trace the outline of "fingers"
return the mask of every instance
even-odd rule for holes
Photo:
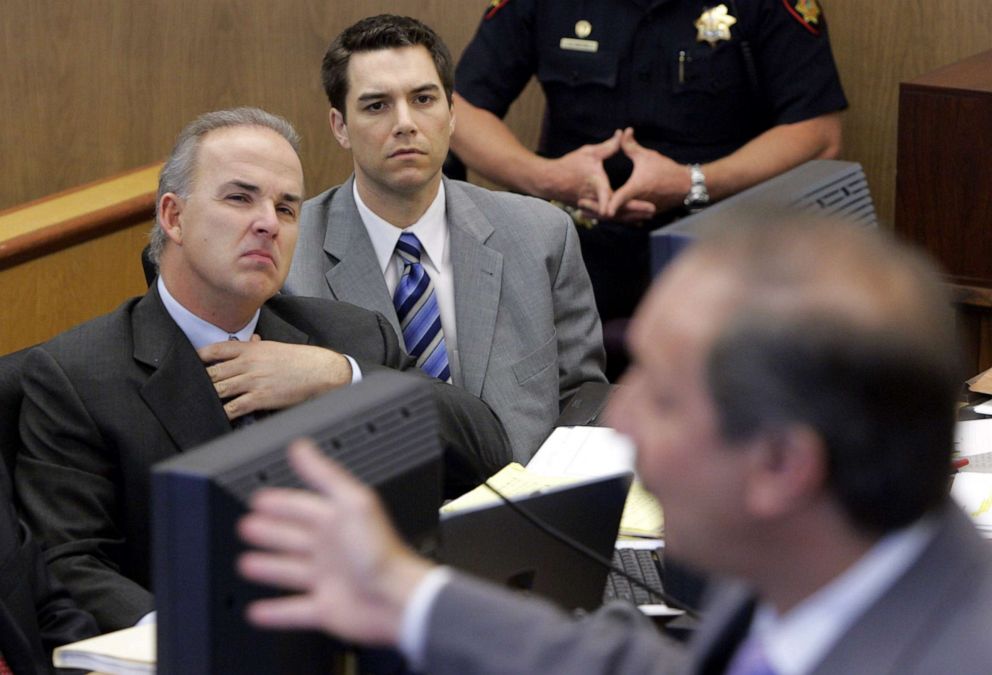
[[[208,364],[214,364],[220,362],[224,362],[233,359],[242,354],[245,349],[245,343],[236,341],[222,341],[200,348],[197,353],[203,363]]]
[[[253,551],[242,554],[238,559],[237,563],[238,571],[246,578],[257,583],[264,584],[291,591],[306,591],[312,587],[315,577],[315,571],[308,558],[283,554],[276,554]]]
[[[651,219],[656,214],[657,208],[653,203],[642,199],[631,199],[621,206],[614,215],[613,219],[617,221],[629,223],[639,222]]]
[[[589,188],[595,195],[596,204],[593,208],[596,216],[600,216],[599,211],[609,202],[612,190],[607,176],[600,165],[598,172],[589,177],[587,184]],[[579,200],[579,207],[584,208],[581,203],[585,202],[589,206],[591,200],[585,198]]]
[[[291,444],[288,449],[289,463],[305,484],[323,494],[343,502],[361,500],[371,496],[371,492],[348,472],[334,461],[326,457],[310,439],[299,439]]]
[[[241,519],[236,526],[242,541],[257,547],[291,553],[305,553],[312,549],[314,525],[323,522],[326,510],[310,504],[302,499],[297,499],[292,492],[284,490],[265,490],[252,499],[253,511]],[[321,499],[314,495],[305,495],[313,499]]]
[[[636,191],[630,180],[615,191],[614,191],[604,210],[604,218],[613,219],[616,215],[627,202],[635,197]]]
[[[618,152],[620,148],[621,136],[622,132],[618,128],[611,137],[597,144],[590,145],[589,147],[594,156],[598,159],[602,160],[607,158]]]
[[[635,154],[639,151],[644,149],[636,141],[634,137],[634,131],[632,127],[628,127],[619,135],[619,145],[623,152],[633,159],[631,153]]]
[[[309,596],[295,596],[255,601],[247,607],[247,615],[250,622],[261,627],[287,629],[320,628],[319,615],[316,604]]]

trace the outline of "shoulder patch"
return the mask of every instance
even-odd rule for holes
[[[817,0],[782,0],[784,7],[793,17],[798,22],[813,35],[818,36],[821,34],[821,28],[823,24],[823,12]]]
[[[492,0],[489,7],[486,12],[485,17],[484,15],[485,20],[489,20],[493,18],[506,4],[508,4],[509,0]]]

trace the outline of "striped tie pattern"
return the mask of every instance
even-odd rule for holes
[[[417,366],[430,375],[444,381],[450,380],[449,362],[441,322],[439,308],[432,281],[421,263],[422,246],[415,234],[403,233],[400,237],[395,251],[405,265],[394,294],[393,300],[407,352],[416,360]]]

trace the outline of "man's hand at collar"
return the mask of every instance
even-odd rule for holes
[[[229,420],[264,410],[281,410],[353,381],[352,362],[343,355],[332,350],[316,346],[291,344],[263,340],[255,334],[249,342],[225,341],[206,346],[198,350],[198,355],[207,366],[207,372],[219,397],[225,401],[224,408]]]

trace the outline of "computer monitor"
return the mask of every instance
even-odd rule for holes
[[[608,569],[544,531],[513,508],[501,502],[467,510],[444,514],[441,520],[440,561],[446,564],[506,586],[550,599],[566,609],[592,610],[601,605]],[[594,478],[550,489],[539,494],[511,498],[518,508],[607,560],[611,560],[631,480],[629,473],[611,476]]]
[[[717,228],[730,227],[765,216],[770,217],[797,211],[816,215],[837,217],[868,226],[877,226],[877,220],[866,177],[859,163],[835,160],[813,160],[750,188],[653,232],[650,239],[652,272],[655,276],[680,252],[702,233]]]
[[[441,491],[442,452],[437,433],[437,414],[428,379],[389,372],[372,374],[360,382],[274,415],[155,466],[152,477],[153,581],[157,607],[158,673],[208,674],[226,672],[261,673],[326,673],[341,654],[341,645],[318,633],[265,631],[250,626],[243,618],[249,601],[278,593],[242,580],[235,568],[236,557],[244,548],[235,532],[235,523],[246,511],[246,500],[261,486],[301,486],[286,461],[285,447],[294,439],[305,436],[314,439],[320,448],[377,491],[401,534],[416,548],[429,556],[435,551]]]

